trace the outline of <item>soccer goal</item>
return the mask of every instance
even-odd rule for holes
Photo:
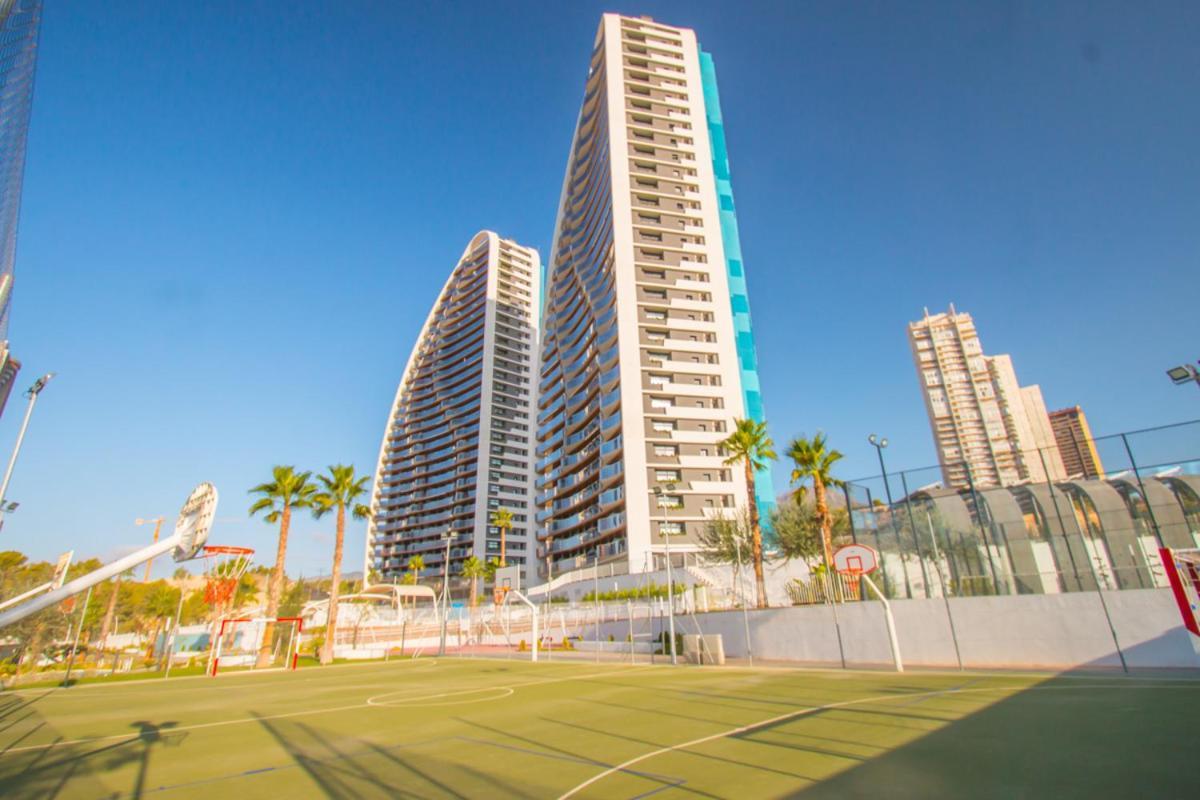
[[[1176,600],[1183,622],[1195,651],[1200,655],[1200,549],[1183,549],[1161,548],[1160,555],[1166,569],[1168,581]]]
[[[301,617],[281,617],[277,618],[227,618],[220,621],[213,645],[209,673],[214,676],[222,672],[261,669],[280,669],[295,670],[298,665],[298,651],[303,627]],[[259,666],[259,655],[265,643],[268,656],[265,664]]]

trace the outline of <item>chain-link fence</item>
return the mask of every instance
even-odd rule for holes
[[[1179,549],[1200,547],[1200,420],[1100,437],[1074,437],[1066,454],[1057,447],[1025,452],[977,451],[972,460],[897,472],[847,482],[840,493],[850,515],[850,540],[875,547],[882,557],[878,578],[888,596],[901,598],[1070,592],[1167,586],[1167,580],[1157,551],[1163,546]],[[1005,470],[1025,476],[1008,482],[995,478]]]

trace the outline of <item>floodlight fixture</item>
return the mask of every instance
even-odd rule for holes
[[[1166,370],[1168,377],[1177,385],[1179,385],[1193,381],[1200,385],[1200,373],[1195,366],[1188,364],[1184,364]]]

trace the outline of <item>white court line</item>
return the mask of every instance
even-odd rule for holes
[[[106,682],[102,681],[81,684],[69,687],[57,686],[46,686],[7,690],[0,693],[0,697],[38,693],[45,695],[56,694],[61,697],[68,697],[91,690],[101,689],[112,690],[123,688],[135,689],[150,686],[172,685],[195,680],[213,680],[232,681],[239,678],[250,678],[257,674],[280,673],[281,669],[240,671],[212,676],[204,674],[180,676],[173,678],[148,678]],[[389,668],[393,666],[404,666],[408,664],[428,664],[433,665],[439,663],[437,659],[395,659],[389,662],[373,661],[362,663],[348,663],[328,665],[317,667],[306,667],[301,670],[291,670],[292,674],[317,669],[322,671],[349,668],[365,669],[371,667]],[[258,688],[252,683],[248,683],[243,686],[226,686],[225,689],[244,688]],[[315,678],[298,678],[296,682],[304,682],[320,680]]]
[[[787,720],[813,714],[822,711],[860,704],[893,700],[925,698],[958,694],[1003,691],[1010,691],[1017,695],[1032,691],[1089,691],[1095,689],[1135,689],[1150,690],[1183,688],[1176,686],[1133,686],[1116,684],[1110,685],[1059,687],[1034,687],[1005,686],[949,689],[915,693],[879,695],[800,709],[764,720],[651,751],[609,768],[572,788],[560,796],[557,800],[566,800],[603,779],[618,772],[623,772],[629,767],[659,755],[692,747],[758,729]]]
[[[322,714],[370,707],[381,708],[398,706],[380,704],[370,705],[369,700],[353,704],[321,709],[313,709],[269,715],[234,719],[174,727],[161,732],[167,734],[179,731],[196,730],[301,716]],[[46,750],[60,747],[126,739],[133,740],[140,738],[142,733],[130,733],[95,737],[90,737],[12,748],[5,751],[4,756],[17,753],[40,750]],[[611,675],[617,672],[622,675],[640,669],[634,668],[624,670],[610,671],[524,682],[508,688],[517,689],[529,686],[573,680],[579,680],[606,675]],[[408,699],[413,702],[444,696],[445,692],[431,695],[419,695]]]
[[[516,692],[513,687],[504,686],[471,689],[413,698],[403,697],[392,700],[384,700],[380,699],[400,692],[387,693],[368,698],[366,705],[399,708],[450,705],[457,705],[499,700],[512,695]],[[431,703],[425,701],[437,698],[452,697],[474,694],[494,693],[499,692],[496,696],[484,697],[472,700]]]

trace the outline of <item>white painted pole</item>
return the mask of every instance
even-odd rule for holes
[[[63,685],[69,687],[71,674],[82,627],[85,620],[90,600],[92,589],[89,588],[83,605],[78,623],[76,627]]]
[[[864,574],[860,576],[875,593],[883,605],[885,613],[885,619],[888,631],[890,645],[896,671],[900,673],[904,671],[893,614],[889,603],[883,594],[867,575]]]
[[[49,581],[1,603],[0,604],[0,610],[2,610],[40,593],[43,591],[52,587],[54,581]]]
[[[22,424],[0,488],[0,529],[3,525],[4,511],[7,504],[7,490],[30,420],[36,402],[41,390],[49,379],[54,376],[52,372],[35,383],[28,392],[30,398]]]
[[[180,534],[175,534],[156,543],[110,563],[92,572],[68,582],[58,589],[49,592],[27,603],[0,614],[0,628],[17,622],[32,614],[51,606],[88,589],[99,583],[167,552],[175,548],[180,542]]]
[[[169,678],[171,668],[173,660],[173,653],[174,645],[177,639],[180,623],[182,608],[186,594],[185,585],[181,585],[180,590],[180,600],[178,605],[177,612],[170,638],[167,643],[167,661],[165,670],[164,679]]]

